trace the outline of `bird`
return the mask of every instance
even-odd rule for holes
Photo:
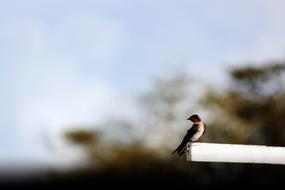
[[[193,142],[198,141],[201,136],[206,132],[206,125],[197,114],[193,114],[186,120],[189,120],[193,122],[192,126],[191,128],[187,130],[187,132],[179,146],[171,153],[173,154],[177,152],[178,155],[181,156],[185,153],[186,149],[186,146],[188,142]]]

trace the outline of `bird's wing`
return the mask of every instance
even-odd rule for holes
[[[198,129],[198,125],[197,124],[193,124],[191,128],[187,131],[187,133],[180,144],[176,149],[176,150],[171,153],[174,154],[176,152],[180,155],[184,154],[182,152],[186,146],[187,144],[190,140],[192,136],[196,133]]]

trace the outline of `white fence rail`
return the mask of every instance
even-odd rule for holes
[[[186,155],[187,161],[210,162],[224,162],[247,163],[253,163],[274,164],[285,164],[285,147],[264,146],[252,145],[227,144],[210,143],[187,143],[187,150]]]

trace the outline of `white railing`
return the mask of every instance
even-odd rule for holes
[[[246,163],[252,163],[275,164],[285,164],[285,147],[264,146],[254,145],[227,144],[211,143],[194,143],[187,143],[187,150],[186,155],[187,161],[210,162],[225,162]]]

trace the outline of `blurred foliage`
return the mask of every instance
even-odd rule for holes
[[[229,136],[226,140],[228,142],[232,142],[260,144],[285,146],[285,130],[284,126],[285,120],[285,104],[284,100],[285,96],[285,82],[284,78],[285,70],[285,64],[281,63],[271,63],[273,64],[256,67],[235,68],[231,72],[231,85],[225,92],[209,91],[202,101],[204,106],[207,108],[212,108],[216,113],[212,115],[215,119],[212,127],[215,131],[208,132],[212,134],[221,132],[215,128],[224,128],[223,131],[230,129],[229,134],[235,134],[235,138]],[[221,136],[219,139],[223,139]]]
[[[52,180],[58,182],[87,182],[107,184],[114,184],[121,183],[128,184],[136,183],[139,187],[148,183],[157,184],[193,187],[197,185],[209,186],[226,184],[230,185],[253,184],[265,185],[281,182],[285,174],[285,168],[280,166],[253,164],[200,163],[194,163],[186,162],[184,157],[171,157],[170,152],[177,146],[187,129],[186,119],[189,113],[193,113],[197,110],[205,110],[208,114],[206,121],[208,128],[207,132],[201,141],[232,143],[248,143],[285,146],[285,104],[284,75],[285,65],[281,63],[271,63],[271,64],[253,67],[234,68],[230,73],[231,78],[225,91],[215,88],[207,88],[206,92],[201,93],[201,83],[193,82],[186,73],[181,73],[169,78],[155,81],[152,89],[144,95],[139,105],[143,111],[138,122],[141,126],[133,126],[133,122],[115,120],[106,122],[106,126],[95,131],[82,130],[67,132],[65,136],[69,141],[82,146],[89,158],[89,167],[78,169],[63,175],[55,174],[51,176]],[[114,127],[129,135],[122,137],[133,139],[130,143],[119,138],[110,138],[104,130],[109,126],[114,126],[111,131],[115,137]],[[138,130],[143,127],[144,131]]]
[[[160,153],[168,155],[171,150],[173,149],[173,145],[178,143],[181,139],[181,135],[183,135],[187,129],[187,125],[186,118],[188,118],[190,112],[194,111],[196,106],[194,101],[195,97],[195,92],[192,87],[195,84],[191,81],[195,80],[191,78],[184,72],[180,72],[163,79],[158,78],[153,81],[153,85],[150,91],[141,96],[140,106],[142,109],[142,113],[143,113],[141,117],[143,125],[142,127],[145,129],[144,139],[145,143],[148,147],[154,148],[160,152]],[[166,140],[167,138],[167,144],[165,140]]]
[[[69,131],[65,134],[65,138],[69,141],[75,144],[80,145],[90,146],[95,144],[99,139],[100,136],[97,131],[84,129],[82,129],[80,130]]]

